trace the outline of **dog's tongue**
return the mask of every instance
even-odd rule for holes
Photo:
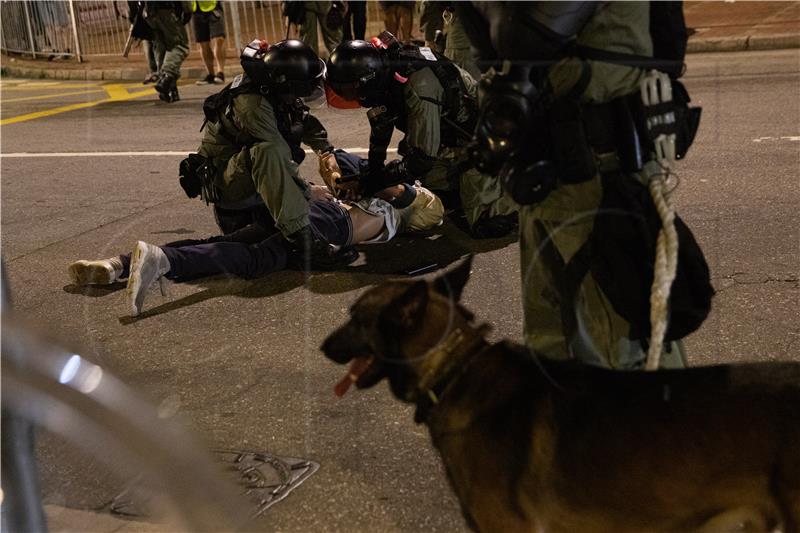
[[[357,357],[352,360],[347,374],[341,381],[337,383],[334,389],[336,396],[341,397],[347,392],[352,384],[356,382],[361,375],[366,371],[372,361],[372,357]]]

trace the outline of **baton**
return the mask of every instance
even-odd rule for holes
[[[135,37],[133,35],[134,28],[134,24],[132,24],[130,29],[129,34],[124,47],[122,55],[123,58],[127,58],[132,47],[134,42]]]

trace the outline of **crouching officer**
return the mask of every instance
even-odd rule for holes
[[[161,100],[170,103],[179,100],[177,81],[180,77],[180,69],[183,62],[189,53],[189,43],[185,26],[191,18],[192,10],[192,2],[178,1],[147,1],[144,13],[144,19],[153,31],[154,37],[155,57],[160,56],[163,52],[164,58],[155,87]]]
[[[367,108],[371,128],[368,160],[371,174],[367,183],[361,183],[368,190],[378,190],[389,184],[420,179],[424,186],[440,194],[446,191],[457,192],[470,230],[475,237],[498,237],[509,233],[516,224],[517,205],[504,195],[496,178],[477,171],[467,157],[466,149],[477,118],[477,83],[469,74],[444,57],[426,47],[400,45],[390,33],[384,32],[371,43],[364,41],[346,41],[335,49],[328,61],[327,85],[340,97]],[[406,134],[397,149],[402,158],[385,164],[387,149],[395,128]]]
[[[614,368],[638,368],[644,363],[650,333],[650,289],[652,285],[657,236],[662,225],[647,188],[650,181],[663,175],[664,152],[672,151],[672,160],[684,156],[699,123],[699,109],[688,107],[688,94],[677,79],[682,72],[686,36],[680,2],[457,2],[456,10],[486,71],[482,83],[481,121],[476,131],[474,154],[479,167],[498,174],[504,189],[520,203],[520,247],[526,342],[538,352],[556,358],[572,358]],[[669,323],[660,361],[663,366],[682,366],[685,362],[679,340],[699,326],[709,311],[712,292],[705,258],[685,225],[676,216],[675,227],[680,242],[677,274],[671,290]],[[655,105],[642,95],[658,85],[662,100]]]
[[[300,99],[320,90],[326,66],[309,47],[297,40],[285,40],[272,45],[256,40],[243,50],[241,61],[245,73],[238,76],[220,92],[207,98],[204,104],[205,133],[199,150],[181,163],[181,184],[189,197],[201,196],[207,203],[213,203],[217,220],[223,233],[230,233],[253,222],[276,228],[312,266],[330,268],[349,264],[358,256],[351,250],[335,251],[309,223],[308,200],[325,197],[326,189],[309,185],[299,175],[299,166],[305,156],[301,141],[321,154],[334,150],[321,123],[310,114]]]

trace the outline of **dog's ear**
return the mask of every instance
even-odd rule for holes
[[[408,330],[416,326],[421,319],[429,300],[428,287],[428,282],[421,280],[411,285],[408,289],[399,296],[382,312],[383,318],[388,319],[389,323],[395,326],[398,326],[404,330]]]
[[[470,254],[465,258],[455,267],[434,280],[433,286],[436,291],[456,302],[460,301],[465,286],[470,276],[472,263],[474,254]]]

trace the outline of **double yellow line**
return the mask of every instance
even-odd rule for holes
[[[127,90],[125,84],[110,84],[100,86],[98,90],[102,89],[106,92],[107,98],[95,101],[66,105],[0,120],[0,125],[7,125],[41,118],[75,110],[93,107],[104,103],[130,100],[149,95],[155,94],[155,90],[152,88],[131,92]],[[56,96],[65,96],[79,93],[69,93]],[[38,97],[29,97],[29,99],[40,98]]]

